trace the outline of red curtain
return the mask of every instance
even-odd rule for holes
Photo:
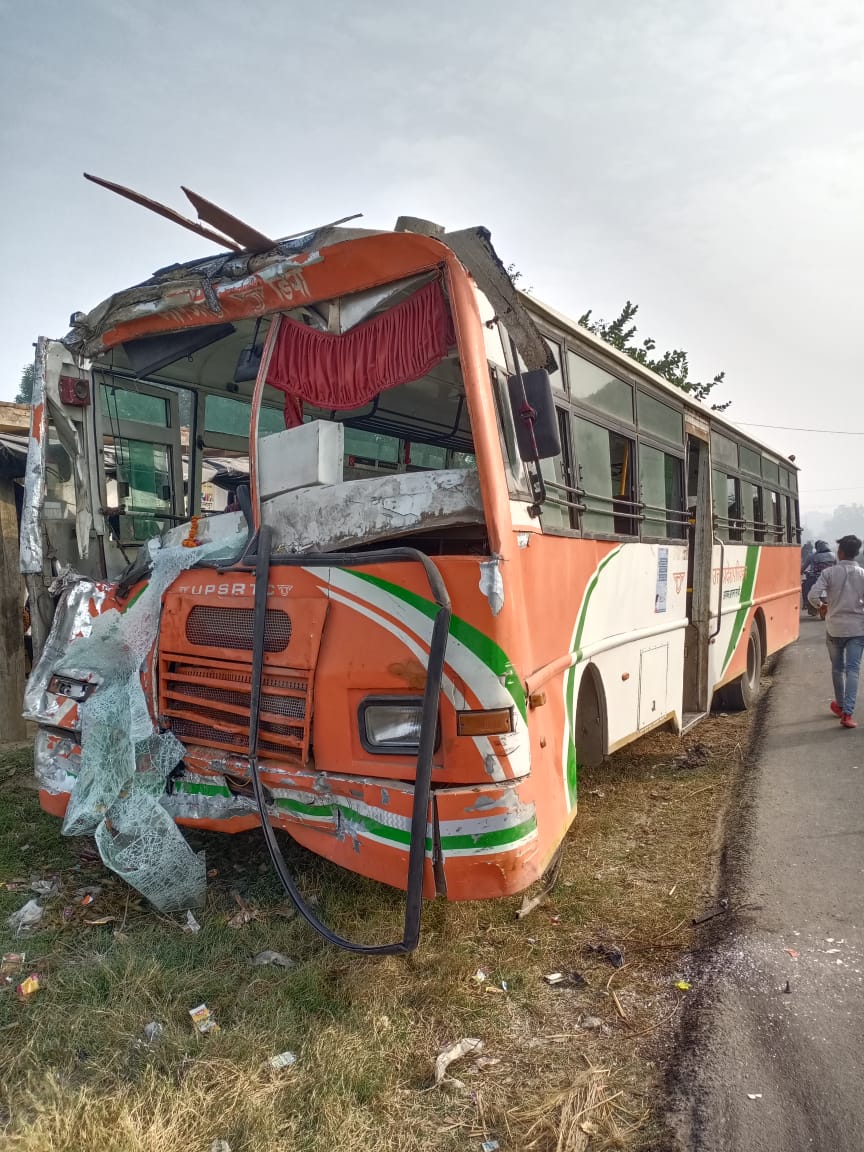
[[[267,383],[285,392],[285,421],[288,428],[298,426],[302,421],[302,401],[324,409],[339,410],[361,407],[384,390],[422,377],[443,358],[455,340],[450,314],[440,285],[436,279],[401,303],[342,334],[321,332],[283,315],[268,371]]]

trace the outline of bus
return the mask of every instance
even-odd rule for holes
[[[335,225],[166,268],[73,319],[65,340],[40,339],[20,545],[37,658],[25,694],[25,717],[38,724],[34,763],[41,803],[70,832],[93,832],[105,862],[163,907],[204,863],[176,843],[183,827],[235,833],[261,827],[282,882],[311,926],[343,947],[382,952],[416,948],[423,899],[490,899],[520,892],[544,874],[577,812],[579,771],[661,725],[682,734],[716,707],[747,709],[757,696],[764,660],[797,638],[800,605],[797,473],[794,464],[513,284],[483,228],[454,232],[404,217],[391,233]],[[404,936],[383,946],[344,941],[305,903],[282,853],[277,831],[343,868],[406,891]]]

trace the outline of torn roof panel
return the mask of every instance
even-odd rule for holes
[[[484,293],[489,296],[529,367],[552,367],[555,361],[522,303],[510,278],[492,246],[488,229],[478,228],[430,236],[419,231],[386,232],[332,224],[280,240],[268,251],[229,252],[165,267],[145,281],[111,296],[88,314],[77,313],[72,316],[72,329],[63,342],[78,357],[94,358],[124,341],[145,335],[286,311],[327,297],[368,290],[443,264],[448,250],[457,257]],[[371,247],[358,260],[346,260],[339,248],[352,241],[368,241]]]

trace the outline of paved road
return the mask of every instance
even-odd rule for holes
[[[716,939],[699,959],[699,987],[689,1021],[689,1043],[681,1060],[678,1095],[672,1119],[681,1148],[691,1152],[862,1152],[864,1148],[864,796],[864,681],[859,699],[857,731],[844,731],[827,710],[832,694],[823,623],[803,617],[800,642],[781,656],[777,675],[762,716],[755,752],[730,818],[726,879],[729,906],[757,905],[717,922]]]

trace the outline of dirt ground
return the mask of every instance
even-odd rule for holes
[[[184,917],[162,917],[102,867],[91,841],[61,837],[60,824],[39,809],[27,748],[0,750],[0,952],[27,954],[0,979],[0,1133],[9,1152],[226,1152],[277,1152],[332,1152],[337,1148],[418,1152],[492,1149],[547,1152],[659,1149],[663,1146],[664,1077],[674,1049],[681,1012],[698,977],[692,957],[703,930],[692,922],[716,910],[715,889],[723,814],[737,773],[746,762],[750,716],[713,716],[682,741],[665,732],[647,737],[580,778],[579,814],[565,843],[557,883],[538,908],[519,919],[521,899],[426,907],[421,948],[410,958],[361,959],[327,947],[292,915],[273,877],[260,834],[190,837],[207,855],[210,888],[198,931],[184,930]],[[289,858],[306,892],[339,931],[368,940],[394,938],[401,924],[401,896],[294,849]],[[440,1086],[434,1082],[435,1055],[462,1037],[482,1042],[450,1067]],[[45,910],[34,932],[15,937],[6,918],[33,897]],[[196,1034],[188,1011],[205,1002],[221,1030]],[[251,963],[265,948],[284,954],[288,967]],[[29,974],[38,973],[40,989],[23,999],[15,988]],[[30,886],[47,879],[57,891],[38,898]],[[286,1051],[297,1059],[274,1069],[268,1059]],[[555,971],[565,978],[553,986],[543,979]]]

